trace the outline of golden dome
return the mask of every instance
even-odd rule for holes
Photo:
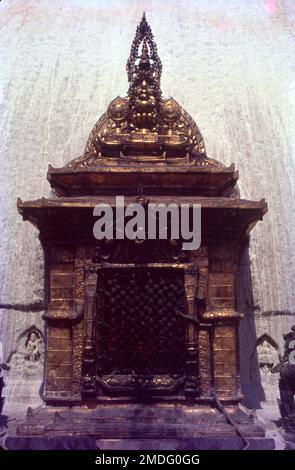
[[[203,137],[195,122],[189,114],[171,97],[167,99],[163,97],[160,85],[162,66],[150,27],[144,14],[137,28],[134,40],[131,46],[131,52],[126,66],[129,84],[128,94],[124,98],[117,96],[109,105],[106,112],[98,120],[91,132],[83,155],[66,166],[71,168],[101,165],[127,164],[132,162],[143,163],[165,163],[221,167],[222,165],[214,160],[207,157]]]

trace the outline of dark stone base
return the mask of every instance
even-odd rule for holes
[[[286,446],[285,450],[295,450],[295,432],[289,432],[283,431],[282,434],[282,436],[286,444]]]
[[[117,439],[96,440],[95,438],[87,437],[68,437],[64,436],[56,437],[21,437],[13,436],[6,439],[6,447],[10,450],[156,450],[169,450],[173,451],[178,450],[239,450],[243,449],[245,444],[241,438],[218,437],[212,436],[174,440],[163,440],[141,439],[135,440],[127,439],[123,440]],[[272,439],[260,438],[249,438],[249,446],[248,450],[274,450],[274,443]]]
[[[242,449],[249,443],[248,449],[274,449],[274,443],[272,439],[266,439],[262,426],[240,410],[237,406],[227,407],[227,411],[232,421],[238,426],[239,432],[236,427],[229,423],[226,417],[214,407],[197,405],[163,405],[141,404],[113,405],[100,405],[93,408],[78,406],[70,408],[43,407],[34,411],[29,408],[25,422],[19,423],[15,434],[7,436],[5,444],[8,449],[15,450],[25,449],[30,450],[52,449],[61,450],[169,450],[208,450],[231,449],[235,450]]]

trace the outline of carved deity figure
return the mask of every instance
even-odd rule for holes
[[[259,365],[262,369],[263,368],[271,369],[278,361],[278,354],[274,347],[266,340],[264,340],[262,344],[260,344],[257,348],[257,350]]]
[[[2,396],[2,392],[5,385],[3,375],[3,370],[9,370],[9,366],[4,362],[3,349],[1,341],[0,344],[0,416],[3,408],[4,400],[4,399]]]
[[[31,332],[28,337],[28,339],[26,343],[26,348],[24,357],[25,359],[26,360],[34,362],[39,360],[41,356],[40,347],[40,340],[36,332]]]
[[[278,366],[274,371],[280,373],[279,385],[281,402],[280,407],[281,415],[283,419],[283,423],[287,431],[290,432],[295,433],[295,403],[294,399],[295,391],[295,364],[290,359],[294,350],[295,332],[295,325],[293,325],[290,332],[283,336],[285,341],[284,354]]]
[[[1,415],[3,404],[2,391],[4,387],[4,382],[2,370],[3,357],[3,353],[2,344],[0,341],[0,413]]]

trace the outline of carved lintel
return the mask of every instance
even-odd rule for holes
[[[169,375],[152,375],[148,376],[128,374],[128,375],[111,374],[96,378],[101,385],[106,391],[127,394],[125,393],[137,394],[141,391],[147,393],[175,392],[183,383],[185,378],[183,377],[172,377]]]
[[[97,279],[98,275],[97,270],[97,266],[87,265],[85,268],[85,318],[83,364],[83,374],[82,381],[83,393],[89,396],[96,394],[96,377],[95,354],[95,321],[96,315],[97,293]]]

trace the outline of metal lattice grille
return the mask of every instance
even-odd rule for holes
[[[176,312],[176,308],[184,312],[185,306],[185,299],[183,273],[181,269],[152,269],[138,268],[136,269],[113,269],[105,270],[101,280],[104,294],[103,313],[98,335],[99,349],[99,374],[106,374],[115,373],[122,374],[171,374],[182,375],[185,361],[185,322]]]

